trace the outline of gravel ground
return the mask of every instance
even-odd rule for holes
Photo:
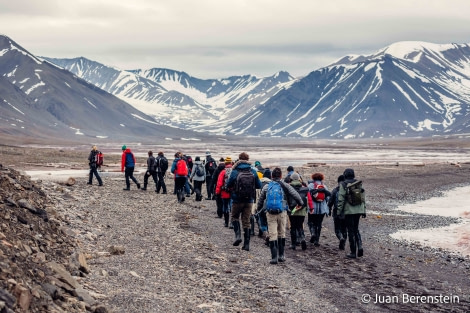
[[[368,209],[379,214],[369,214],[360,224],[364,245],[364,257],[353,260],[345,259],[345,251],[338,250],[331,217],[324,220],[320,247],[308,246],[307,250],[286,250],[286,263],[273,266],[269,264],[270,252],[261,239],[253,236],[249,253],[233,246],[233,231],[224,227],[222,220],[216,217],[215,201],[194,202],[194,195],[180,205],[173,194],[164,195],[153,192],[153,183],[147,191],[137,190],[133,184],[130,191],[125,192],[123,174],[111,175],[104,178],[104,187],[86,185],[86,179],[78,177],[75,185],[68,187],[50,182],[43,182],[57,212],[63,216],[67,234],[78,240],[82,249],[87,254],[90,273],[80,279],[80,283],[113,312],[404,312],[468,312],[470,305],[470,259],[450,252],[392,239],[389,234],[398,230],[445,226],[458,221],[452,218],[412,214],[388,215],[400,204],[411,203],[438,195],[442,190],[470,183],[470,164],[426,164],[426,166],[402,166],[390,167],[366,165],[353,165],[357,177],[364,180]],[[343,172],[345,166],[324,166],[300,170],[304,177],[316,171],[325,173],[327,186],[331,189],[336,185],[336,177]],[[459,303],[445,303],[428,298],[427,303],[404,303],[403,296],[459,296]],[[364,304],[363,295],[371,295],[371,303]],[[167,178],[168,190],[173,190],[172,180]],[[381,296],[379,303],[373,303],[376,295]],[[143,177],[137,179],[142,183]]]

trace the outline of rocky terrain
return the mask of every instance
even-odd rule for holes
[[[286,263],[275,266],[269,264],[270,254],[262,239],[253,236],[249,253],[232,246],[233,231],[224,227],[222,220],[216,217],[215,201],[195,202],[193,195],[180,205],[172,193],[173,183],[169,174],[167,180],[169,195],[153,193],[153,181],[147,191],[138,190],[131,184],[131,191],[123,192],[124,177],[109,167],[103,177],[104,187],[86,185],[86,178],[76,177],[67,184],[53,180],[32,182],[18,171],[38,163],[47,164],[56,157],[67,167],[84,167],[87,153],[10,147],[2,147],[0,154],[1,171],[0,234],[0,312],[294,312],[467,312],[470,305],[470,258],[446,251],[394,240],[388,235],[399,229],[411,229],[449,225],[458,219],[408,213],[389,215],[398,205],[426,199],[452,187],[470,183],[470,164],[441,164],[382,166],[354,164],[356,175],[365,181],[369,214],[360,224],[364,245],[364,257],[355,260],[345,259],[345,251],[338,250],[331,217],[325,219],[319,248],[309,244],[307,250],[286,250]],[[345,166],[324,165],[319,167],[298,169],[304,177],[318,170],[326,175],[326,185],[332,189]],[[459,303],[402,303],[403,294],[414,296],[459,296]],[[375,294],[384,298],[398,296],[400,301],[374,304]],[[364,303],[363,294],[372,296],[371,303]],[[119,161],[118,155],[109,160],[111,164]]]

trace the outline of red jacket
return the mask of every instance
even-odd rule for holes
[[[123,151],[121,161],[121,172],[123,172],[126,165],[130,167],[135,167],[136,161],[134,154],[133,154],[129,148],[127,148],[127,149]],[[126,158],[128,161],[128,163],[132,160],[133,160],[133,164],[127,164],[126,163]],[[129,156],[127,155],[130,154]]]
[[[225,169],[221,171],[218,177],[216,187],[216,194],[221,194],[221,198],[223,199],[227,199],[231,197],[231,193],[224,190],[221,190],[225,183],[225,177],[226,169],[232,167],[232,164],[226,164],[226,165]]]

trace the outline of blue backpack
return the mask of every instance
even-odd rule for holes
[[[287,204],[284,198],[284,194],[283,189],[279,182],[271,181],[268,186],[266,197],[266,211],[271,214],[278,214],[283,211],[287,210]]]

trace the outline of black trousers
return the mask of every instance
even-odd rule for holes
[[[91,184],[92,184],[93,175],[95,176],[98,181],[99,185],[102,185],[102,180],[99,174],[98,173],[96,164],[91,164],[90,166],[89,179],[88,183]]]
[[[196,194],[196,200],[199,201],[202,199],[202,185],[204,182],[205,181],[200,181],[194,180],[194,191]]]
[[[210,198],[212,197],[213,191],[212,176],[206,176],[206,185],[207,197]]]
[[[341,219],[337,216],[336,216],[334,217],[333,217],[335,233],[338,239],[344,238],[346,241],[347,237],[347,230],[346,219]]]
[[[157,173],[158,179],[156,190],[159,193],[161,188],[164,194],[165,193],[167,192],[166,186],[164,180],[164,174],[166,173],[159,172]]]
[[[133,175],[134,169],[134,167],[126,167],[125,170],[125,174],[126,184],[127,188],[130,188],[130,182],[129,178],[130,179],[136,184],[139,184],[137,180]]]
[[[146,188],[148,184],[148,180],[151,175],[157,187],[158,180],[157,175],[157,173],[152,171],[153,172],[147,171],[144,176],[144,188]]]
[[[352,214],[348,215],[345,215],[345,220],[348,233],[350,240],[355,238],[356,234],[359,234],[359,221],[362,214]]]

